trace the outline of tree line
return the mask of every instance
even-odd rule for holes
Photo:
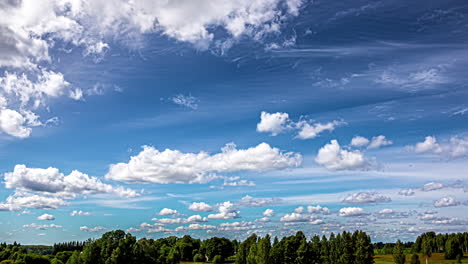
[[[372,244],[370,236],[363,231],[332,233],[328,237],[315,235],[309,239],[300,231],[294,235],[285,237],[281,239],[267,235],[263,237],[253,234],[243,241],[231,240],[224,238],[214,237],[204,240],[196,239],[187,235],[179,238],[174,236],[157,239],[148,239],[144,238],[137,240],[135,236],[120,230],[106,232],[98,239],[81,242],[76,241],[56,244],[48,250],[43,250],[46,254],[33,253],[37,246],[23,246],[16,243],[10,244],[0,244],[0,264],[123,264],[177,264],[181,261],[209,262],[216,263],[234,262],[238,264],[369,264],[374,263],[374,253],[381,254],[393,254],[395,263],[400,264],[405,263],[405,254],[411,253],[419,253],[429,258],[432,253],[444,253],[446,259],[461,259],[468,248],[468,233],[448,234],[437,234],[430,232],[418,236],[415,242],[380,243]],[[410,264],[420,264],[419,255],[413,254]]]
[[[403,244],[399,239],[393,247],[393,252],[394,262],[397,264],[405,264],[405,252],[409,252],[413,253],[409,264],[419,264],[420,262],[418,252],[424,256],[427,264],[427,258],[431,257],[433,253],[443,253],[446,260],[457,260],[458,264],[462,262],[464,252],[468,252],[468,233],[437,234],[434,232],[426,232],[416,238],[415,243]]]

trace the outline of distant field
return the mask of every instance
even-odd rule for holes
[[[431,258],[428,259],[428,263],[433,264],[449,264],[456,263],[456,260],[445,260],[444,258],[444,254],[442,253],[434,253]],[[375,259],[375,264],[394,264],[392,255],[376,255],[374,259]],[[420,257],[421,264],[425,264],[425,257],[423,257],[420,253],[419,255],[419,259]],[[411,254],[407,254],[406,257],[406,263],[410,263]],[[468,255],[465,255],[463,260],[462,263],[468,263]]]
[[[428,263],[433,264],[449,264],[456,263],[456,260],[446,260],[444,259],[444,255],[441,253],[434,253],[432,257],[428,259]],[[375,264],[394,264],[392,255],[376,255],[374,259],[375,259]],[[204,262],[181,262],[181,264],[204,264]],[[463,259],[462,263],[466,263],[468,264],[468,254],[466,254]],[[425,264],[425,259],[426,258],[421,255],[419,255],[421,263],[421,264]],[[409,255],[406,255],[406,263],[410,264],[410,260],[411,254],[407,254]]]

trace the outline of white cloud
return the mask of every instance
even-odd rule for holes
[[[339,216],[346,217],[356,217],[368,215],[370,213],[365,212],[362,208],[354,207],[348,207],[346,208],[341,208],[339,211]]]
[[[62,228],[62,226],[54,224],[46,225],[40,225],[33,223],[31,224],[29,224],[23,225],[23,228],[33,228],[37,230],[44,230],[52,228]]]
[[[294,209],[294,213],[299,213],[300,214],[304,213],[305,210],[303,206],[299,206],[301,207],[298,207]]]
[[[169,99],[175,104],[189,108],[193,110],[196,110],[198,107],[198,103],[197,105],[198,99],[190,95],[187,96],[180,94]]]
[[[408,196],[412,196],[416,193],[415,192],[414,190],[410,188],[411,189],[403,189],[398,192],[399,195]]]
[[[7,109],[2,109],[0,112],[0,131],[8,134],[15,137],[21,138],[25,138],[30,136],[32,129],[26,126],[26,118],[15,110]]]
[[[286,153],[281,152],[279,149],[270,147],[266,142],[247,149],[237,149],[235,144],[231,143],[223,147],[221,153],[211,155],[205,152],[195,153],[183,153],[177,150],[172,150],[168,149],[161,151],[149,146],[144,146],[142,151],[136,156],[133,156],[128,163],[120,163],[111,165],[108,172],[105,177],[108,179],[127,182],[151,182],[163,184],[168,183],[204,183],[220,177],[214,174],[217,173],[239,171],[262,171],[286,169],[286,168],[299,166],[302,162],[302,155],[290,152]]]
[[[178,215],[178,211],[176,210],[171,209],[167,208],[165,208],[161,210],[158,214],[159,215],[165,216],[170,215]]]
[[[297,137],[297,138],[302,139],[311,139],[316,137],[321,133],[327,131],[332,132],[337,126],[345,124],[344,122],[340,121],[334,121],[326,123],[312,123],[303,120],[296,123],[296,126],[299,130]]]
[[[377,194],[379,193],[371,192],[359,192],[354,194],[353,194],[343,199],[344,204],[345,203],[352,204],[359,204],[378,203],[383,203],[390,202],[392,198],[385,196]]]
[[[48,214],[44,214],[42,215],[37,217],[38,220],[49,221],[55,220],[55,217],[52,215]]]
[[[80,210],[79,211],[75,210],[71,212],[70,215],[71,216],[90,216],[91,214],[91,213]]]
[[[365,170],[374,169],[378,166],[375,163],[375,161],[367,159],[361,151],[357,150],[351,151],[341,148],[337,140],[331,140],[331,142],[322,147],[318,152],[317,156],[315,157],[315,161],[319,164],[331,170]]]
[[[421,188],[422,191],[432,191],[441,189],[445,187],[443,183],[429,182],[431,183],[424,184]]]
[[[241,212],[237,211],[234,204],[228,201],[229,202],[225,202],[219,205],[218,208],[219,213],[215,214],[212,214],[208,215],[208,218],[211,219],[229,219],[238,218],[240,213]]]
[[[392,141],[387,139],[385,136],[381,135],[380,135],[376,137],[373,137],[370,143],[367,148],[370,149],[374,149],[379,148],[383,146],[385,146],[392,145],[393,143]]]
[[[213,211],[213,207],[203,202],[193,202],[189,207],[189,209],[193,211],[204,212],[209,212]]]
[[[273,217],[275,214],[273,209],[267,209],[263,212],[263,216],[268,217]]]
[[[272,136],[275,136],[281,133],[290,128],[289,123],[289,115],[286,113],[277,112],[275,113],[270,113],[263,111],[261,113],[261,119],[259,123],[257,125],[257,130],[258,132],[262,132],[271,133]]]
[[[173,231],[177,231],[192,230],[207,230],[216,229],[216,226],[210,225],[191,224],[190,224],[189,226],[184,226],[178,227]]]
[[[307,206],[307,212],[313,214],[330,214],[331,211],[326,207],[322,207],[319,205],[315,206]]]
[[[324,223],[325,222],[321,219],[316,219],[309,222],[311,225],[319,225]]]
[[[392,209],[381,209],[383,210],[379,211],[379,214],[393,214],[396,212]]]
[[[93,228],[86,226],[81,226],[80,229],[81,231],[90,232],[97,232],[101,231],[106,230],[106,228],[101,226],[91,227]]]
[[[417,143],[414,148],[414,151],[417,153],[441,153],[442,151],[441,147],[440,146],[437,142],[436,138],[431,136],[427,136],[424,142]]]
[[[273,204],[279,203],[282,200],[278,198],[255,198],[248,195],[246,195],[237,202],[238,205],[248,207],[262,207]]]
[[[446,68],[442,66],[437,67],[432,67],[424,69],[417,71],[413,71],[409,72],[405,68],[401,67],[405,71],[391,69],[383,71],[380,75],[375,81],[375,82],[389,86],[395,86],[411,90],[427,89],[441,84],[448,83],[449,81],[444,74]]]
[[[367,138],[360,136],[355,136],[351,141],[351,145],[356,147],[360,147],[367,146],[370,142]]]
[[[4,174],[6,188],[14,188],[18,190],[30,191],[67,196],[73,196],[77,194],[90,194],[109,193],[118,195],[122,197],[135,197],[139,195],[133,190],[120,187],[115,187],[111,185],[102,183],[100,180],[95,177],[90,177],[85,174],[75,170],[68,175],[65,175],[56,168],[50,167],[46,169],[38,168],[28,168],[24,165],[16,165],[13,171]]]
[[[239,180],[237,181],[225,181],[223,184],[223,186],[232,186],[236,187],[241,186],[256,186],[256,185],[253,181],[243,180]]]
[[[310,216],[295,212],[292,212],[294,213],[284,215],[280,220],[282,222],[306,222],[311,220],[311,218]]]
[[[207,222],[208,220],[208,218],[207,217],[203,217],[199,215],[193,215],[185,219],[183,218],[170,218],[156,219],[152,219],[159,223],[164,224],[179,224],[194,223]]]
[[[446,196],[448,197],[444,197],[434,202],[434,206],[437,207],[447,207],[460,205],[460,202],[455,200],[456,199],[450,196]]]
[[[468,138],[464,137],[453,136],[447,141],[443,143],[439,144],[436,138],[431,136],[427,136],[424,142],[419,142],[414,146],[410,146],[409,149],[413,150],[417,153],[427,153],[438,154],[448,158],[460,158],[468,156]]]
[[[41,209],[56,209],[60,207],[68,205],[68,203],[61,199],[56,197],[42,196],[34,194],[23,192],[15,192],[14,194],[8,197],[4,203],[0,203],[0,211],[17,211],[22,208]]]

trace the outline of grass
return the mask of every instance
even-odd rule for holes
[[[442,253],[434,253],[431,258],[428,258],[428,263],[431,264],[448,264],[457,263],[457,261],[455,260],[445,260],[444,258],[444,254]],[[393,257],[392,255],[378,255],[374,256],[375,264],[394,264]],[[421,264],[425,264],[425,259],[427,259],[420,254],[419,253],[419,258],[421,262]],[[406,263],[410,263],[410,259],[412,255],[413,254],[407,254],[406,257]],[[468,256],[466,253],[462,262],[463,263],[468,263]]]
[[[457,263],[456,260],[445,260],[444,258],[444,254],[442,253],[434,253],[431,258],[428,259],[428,263],[431,264],[448,264]],[[394,264],[393,257],[392,255],[377,255],[373,258],[375,259],[375,264]],[[206,262],[181,262],[181,264],[206,264]],[[468,254],[465,254],[464,258],[461,262],[468,264]],[[423,257],[420,253],[419,255],[419,259],[420,257],[421,264],[425,264],[425,257]],[[413,254],[407,254],[406,257],[406,263],[410,263],[410,259],[412,255]]]

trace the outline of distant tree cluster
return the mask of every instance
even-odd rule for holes
[[[180,238],[173,236],[154,240],[143,238],[138,240],[130,234],[120,230],[105,233],[100,239],[77,242],[56,243],[52,246],[23,246],[16,243],[10,244],[0,244],[0,264],[153,264],[177,264],[183,261],[222,263],[228,260],[237,264],[369,264],[374,263],[374,253],[383,254],[393,254],[394,264],[405,264],[405,255],[411,251],[415,254],[410,257],[410,264],[420,264],[418,252],[427,258],[433,253],[443,253],[446,259],[457,259],[460,263],[464,252],[468,252],[468,233],[448,234],[437,234],[430,232],[420,235],[415,242],[377,243],[372,245],[370,237],[364,232],[358,231],[353,233],[347,232],[337,234],[331,233],[330,237],[314,235],[311,239],[307,239],[303,232],[298,232],[294,235],[285,237],[280,240],[276,237],[272,240],[271,236],[260,237],[254,234],[242,242],[215,237],[204,240],[195,239],[187,235]]]
[[[284,237],[280,242],[276,236],[272,244],[268,235],[262,238],[252,235],[243,242],[239,244],[236,260],[236,264],[288,264],[292,263],[301,264],[369,264],[373,263],[373,257],[374,253],[370,238],[365,232],[359,231],[352,233],[344,232],[335,236],[332,232],[328,240],[325,236],[314,236],[309,242],[302,232],[298,232],[295,236]]]
[[[437,235],[433,232],[427,232],[417,237],[416,241],[413,245],[412,250],[414,252],[422,253],[424,256],[429,257],[434,253],[444,253],[445,259],[449,259],[454,260],[454,259],[461,260],[463,257],[463,252],[468,252],[468,233],[441,234],[437,234]]]

